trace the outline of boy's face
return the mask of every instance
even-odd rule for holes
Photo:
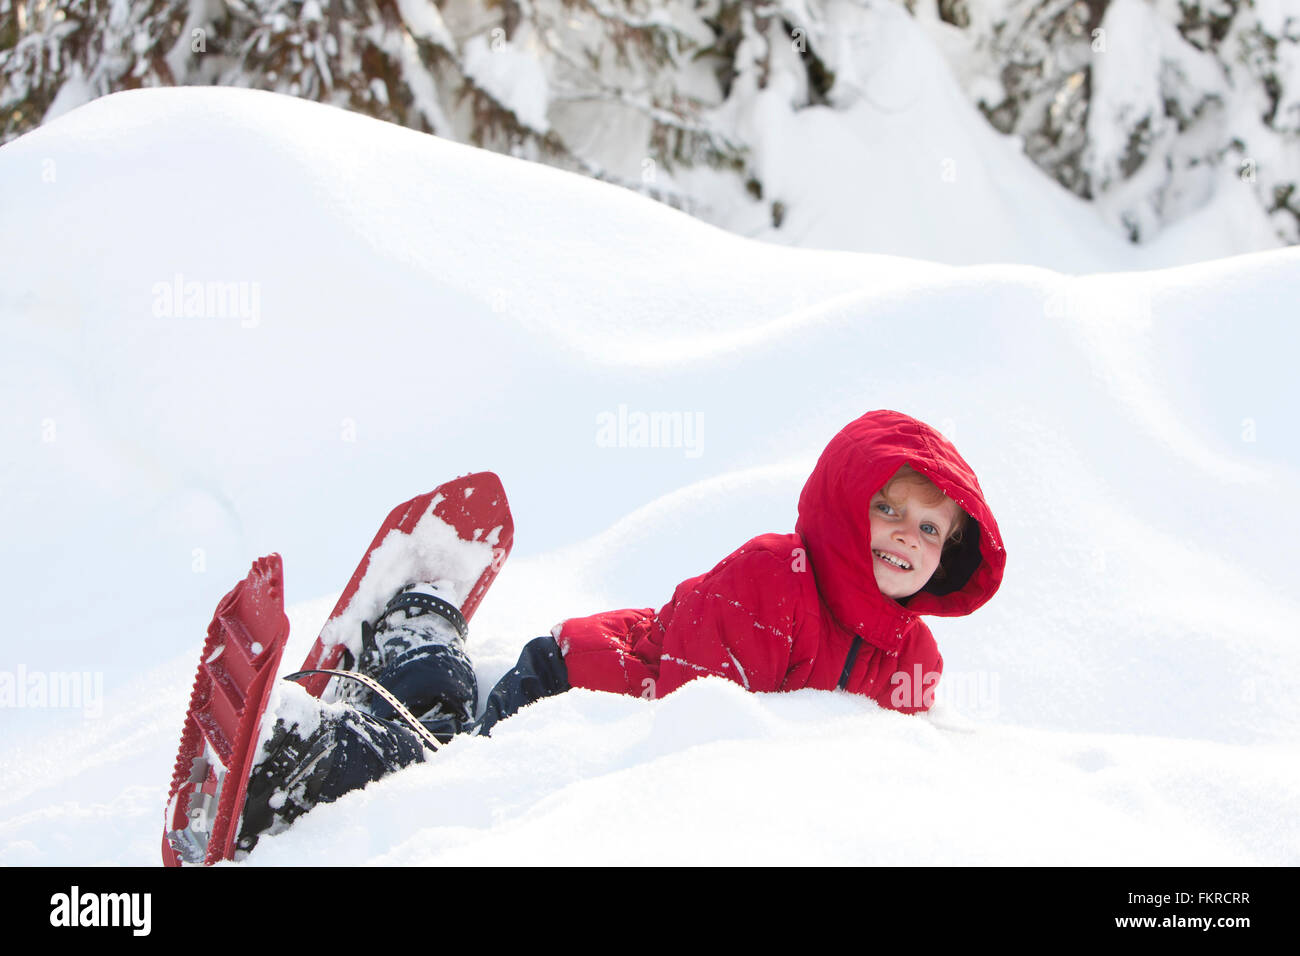
[[[895,600],[916,594],[928,581],[938,566],[944,542],[957,516],[958,504],[946,498],[933,506],[922,503],[920,489],[900,481],[892,490],[892,503],[879,492],[874,495],[869,506],[871,543],[874,577],[882,594]]]

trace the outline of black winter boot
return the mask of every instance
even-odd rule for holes
[[[420,582],[407,585],[389,601],[375,625],[363,624],[362,650],[355,669],[378,680],[418,718],[445,719],[457,725],[472,719],[477,707],[477,685],[472,665],[465,652],[466,622],[450,599],[449,587],[443,582]],[[358,681],[342,680],[338,697],[387,720],[397,716],[389,705]]]

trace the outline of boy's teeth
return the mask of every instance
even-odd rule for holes
[[[877,556],[901,568],[910,570],[910,566],[891,555],[880,551],[876,551]]]

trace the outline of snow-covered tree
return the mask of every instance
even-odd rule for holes
[[[1100,214],[1137,242],[1207,203],[1229,172],[1258,199],[1283,241],[1300,242],[1300,10],[1277,0],[144,0],[0,0],[0,143],[72,107],[110,91],[155,85],[214,84],[264,88],[329,103],[407,126],[620,183],[706,217],[708,198],[674,172],[703,165],[726,171],[749,197],[770,203],[772,224],[781,225],[783,200],[767,195],[754,157],[774,95],[780,108],[848,110],[860,97],[862,70],[844,40],[887,5],[902,5],[936,37],[975,106],[1002,132],[1019,137],[1026,155],[1066,188],[1095,203]]]
[[[1064,186],[1097,205],[1101,213],[1137,242],[1206,203],[1227,170],[1256,194],[1282,240],[1300,243],[1300,8],[1273,0],[1012,0],[984,3],[965,0],[940,0],[932,16],[920,18],[936,31],[955,30],[966,39],[963,70],[973,100],[998,130],[1021,137],[1026,154]]]

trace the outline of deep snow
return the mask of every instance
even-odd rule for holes
[[[1010,562],[1001,594],[970,618],[931,621],[947,665],[935,712],[911,719],[826,691],[755,697],[719,680],[697,682],[658,702],[578,691],[534,706],[484,740],[458,741],[432,760],[313,813],[260,847],[248,863],[648,862],[1055,863],[1295,863],[1300,860],[1295,585],[1297,431],[1292,371],[1300,253],[1288,249],[1221,259],[1221,230],[1141,253],[1092,241],[1086,206],[1027,177],[1011,147],[968,129],[963,145],[988,171],[947,221],[897,219],[898,249],[981,266],[765,245],[726,233],[625,190],[299,101],[241,89],[137,90],[90,103],[0,150],[0,390],[5,410],[0,509],[5,528],[3,673],[10,685],[85,673],[83,707],[7,706],[0,764],[0,863],[154,864],[184,703],[211,608],[261,553],[283,554],[293,635],[283,666],[297,666],[378,524],[392,505],[458,474],[489,468],[502,476],[516,519],[516,550],[472,624],[472,650],[485,686],[508,667],[521,645],[565,617],[621,606],[659,606],[678,581],[707,569],[754,533],[792,529],[798,491],[824,443],[867,408],[895,407],[939,426],[973,465],[1003,530]],[[658,410],[693,427],[675,447],[635,447],[601,429],[614,419]],[[235,282],[237,314],[187,315],[168,288]],[[1077,275],[1011,263],[1026,245],[1065,270],[1082,244],[1097,258]],[[906,206],[908,185],[871,173],[856,184],[881,201]],[[924,145],[903,129],[887,142],[896,169]],[[1194,263],[1209,251],[1216,261],[1138,272],[1144,256]],[[828,203],[843,176],[821,181]]]

